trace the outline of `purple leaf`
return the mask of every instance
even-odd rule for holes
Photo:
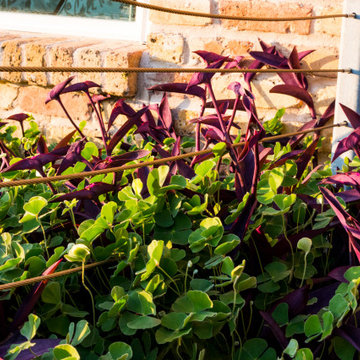
[[[136,114],[135,110],[124,101],[124,99],[119,99],[115,104],[113,108],[109,119],[108,126],[108,132],[115,120],[119,115],[124,115],[128,117],[128,118],[132,117]]]
[[[78,162],[84,162],[84,159],[85,160],[81,154],[82,149],[83,149],[85,144],[85,140],[80,140],[70,145],[72,146],[69,147],[69,148],[65,157],[62,161],[57,171],[57,174],[61,174],[64,171]]]
[[[49,152],[47,145],[43,136],[41,135],[37,144],[37,153],[40,154],[44,154]]]
[[[349,251],[354,250],[356,256],[359,262],[360,260],[360,245],[356,239],[360,239],[360,225],[358,221],[345,211],[339,202],[334,195],[327,189],[323,187],[320,187],[320,190],[327,201],[335,213],[340,222],[348,234],[349,238]]]
[[[24,113],[17,113],[19,114],[15,114],[8,117],[7,119],[14,120],[19,122],[23,122],[25,120],[29,118],[29,115],[28,115]]]
[[[235,100],[236,99],[224,99],[220,100],[217,100],[216,102],[217,106],[221,108],[222,104],[226,103],[227,104],[229,108],[234,108]],[[244,105],[243,105],[242,101],[239,101],[237,105],[237,109],[235,110],[245,111]],[[214,103],[212,102],[207,102],[206,104],[206,108],[214,108]]]
[[[62,93],[62,94],[66,93],[73,92],[81,91],[88,92],[90,88],[97,87],[101,87],[101,86],[91,81],[85,81],[83,82],[82,82],[70,85],[63,90]]]
[[[94,103],[101,103],[103,101],[110,99],[111,97],[110,95],[96,94],[91,97],[91,98]]]
[[[136,150],[138,151],[133,151],[122,154],[117,156],[109,157],[104,160],[101,160],[96,163],[94,167],[94,170],[96,170],[121,166],[127,163],[128,162],[140,159],[150,154],[150,152],[146,150]]]
[[[67,85],[73,80],[75,76],[72,76],[67,79],[54,87],[49,93],[46,100],[45,99],[45,104],[46,104],[51,101],[59,98],[59,97],[64,90]]]
[[[288,341],[286,338],[284,333],[274,319],[269,313],[260,310],[260,314],[265,321],[269,326],[273,334],[283,349],[285,349],[288,343]]]
[[[297,173],[296,178],[299,180],[304,172],[310,161],[316,150],[319,140],[318,136],[306,149],[300,158],[296,161],[297,169]]]
[[[36,170],[40,172],[41,173],[43,173],[43,166],[47,164],[48,163],[53,162],[59,158],[59,155],[57,155],[52,153],[48,153],[46,154],[40,154],[33,157],[24,159],[17,162],[2,171],[2,172],[6,172],[20,170]]]
[[[173,124],[172,116],[168,100],[167,93],[165,92],[161,101],[159,108],[159,114],[160,119],[162,122],[164,127],[170,132]]]
[[[307,56],[315,51],[316,50],[306,50],[308,51],[303,51],[298,53],[298,57],[300,61]]]
[[[100,182],[96,182],[86,186],[83,190],[73,191],[73,192],[58,196],[58,197],[49,201],[50,202],[61,202],[65,200],[70,200],[74,199],[81,200],[92,200],[97,201],[99,196],[108,192],[115,191],[117,187],[114,185]]]
[[[340,155],[349,150],[353,150],[357,153],[357,147],[359,143],[360,139],[360,128],[355,129],[351,134],[340,141],[339,142],[335,151],[332,161],[333,161],[339,157]]]
[[[269,167],[270,170],[283,165],[286,161],[297,157],[305,151],[303,150],[294,150],[282,156]]]
[[[273,54],[265,52],[253,51],[252,50],[249,54],[255,59],[260,62],[275,67],[280,67],[282,63],[283,65],[284,59],[284,57],[282,57],[277,54]]]
[[[49,280],[44,280],[34,286],[32,292],[28,296],[23,302],[17,312],[15,316],[13,321],[10,326],[10,331],[13,332],[24,323],[33,309],[41,295],[41,294]],[[60,263],[63,259],[60,259],[53,264],[42,273],[42,275],[48,275],[54,273]]]
[[[115,147],[123,138],[134,125],[139,126],[141,125],[141,116],[148,111],[148,107],[143,108],[137,112],[133,111],[131,107],[127,105],[126,106],[125,108],[130,108],[129,111],[132,115],[127,115],[128,119],[113,136],[110,141],[108,147],[108,151],[110,155],[112,151]],[[133,112],[130,111],[131,108]]]
[[[316,116],[313,100],[309,92],[302,88],[297,86],[287,85],[277,85],[270,90],[270,93],[275,93],[282,94],[294,97],[304,102],[309,107],[311,114],[311,115],[315,120]]]
[[[238,82],[232,82],[228,87],[228,89],[234,91],[235,94],[239,96],[246,96],[253,100],[254,100],[254,95],[248,90],[243,88],[241,84]]]
[[[190,81],[187,86],[186,90],[190,89],[192,87],[203,83],[208,84],[209,84],[212,78],[215,74],[215,72],[213,73],[206,73],[200,72],[202,73],[195,73],[190,80]],[[221,68],[221,67],[228,58],[226,57],[212,63],[205,68],[208,69],[217,69]]]
[[[357,327],[352,326],[348,325],[344,325],[340,328],[335,329],[334,334],[339,336],[343,338],[349,342],[357,351],[358,352],[360,352],[360,329]]]
[[[205,61],[207,65],[209,65],[215,62],[224,61],[228,60],[229,58],[215,53],[202,50],[194,51],[194,53],[198,55]]]
[[[274,305],[273,309],[275,309],[279,304],[283,303],[287,303],[289,307],[288,312],[289,310],[289,318],[292,318],[303,312],[307,304],[309,297],[308,292],[308,288],[307,286],[303,286],[303,287],[295,290],[288,294]]]
[[[15,358],[18,360],[30,360],[35,359],[35,353],[37,358],[46,353],[55,347],[60,344],[61,339],[32,339],[31,342],[35,344],[30,350],[25,350],[21,351],[19,355]],[[27,339],[22,336],[18,336],[17,338],[11,337],[5,344],[0,346],[0,360],[5,356],[11,345],[16,344],[24,343]]]
[[[226,69],[239,68],[240,68],[240,63],[244,58],[244,56],[236,56],[233,60],[227,63],[224,68]]]
[[[346,173],[341,173],[334,175],[322,180],[321,182],[322,184],[326,184],[345,185],[359,187],[360,185],[360,173],[356,172],[350,172]]]
[[[57,150],[66,146],[67,146],[70,141],[75,133],[76,133],[76,129],[68,134],[58,143],[54,149],[55,150]]]
[[[153,86],[148,89],[148,90],[159,91],[172,92],[196,96],[200,98],[204,103],[206,99],[206,94],[205,90],[201,87],[199,86],[195,86],[195,85],[190,88],[188,88],[188,84],[184,83],[165,83],[167,84],[162,84]]]
[[[331,103],[325,111],[324,113],[314,126],[316,127],[321,127],[325,125],[334,115],[335,109],[335,100],[331,102]]]
[[[360,127],[360,115],[348,107],[342,104],[340,104],[341,107],[349,121],[354,129]]]
[[[340,266],[342,267],[338,267],[332,270],[328,273],[328,276],[337,281],[342,282],[348,283],[348,280],[345,279],[344,275],[346,271],[351,267],[349,266]]]

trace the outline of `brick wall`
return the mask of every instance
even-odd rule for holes
[[[341,19],[276,23],[260,22],[239,22],[182,16],[151,11],[148,37],[145,45],[133,43],[57,37],[37,34],[0,31],[0,63],[4,65],[63,66],[105,66],[184,67],[203,66],[198,57],[192,52],[196,50],[205,50],[231,56],[240,55],[247,56],[249,50],[259,50],[258,38],[275,45],[285,53],[289,53],[295,44],[299,50],[317,49],[303,61],[305,67],[337,68],[341,25]],[[0,87],[0,117],[5,117],[16,112],[24,111],[33,114],[48,137],[57,138],[69,130],[69,126],[57,104],[43,104],[47,93],[52,86],[68,77],[70,74],[35,74],[2,73]],[[342,0],[234,0],[150,0],[154,4],[197,11],[244,16],[306,16],[342,12]],[[143,102],[158,102],[162,94],[146,91],[149,86],[170,81],[182,82],[190,80],[191,74],[160,74],[150,73],[141,75],[105,74],[78,74],[76,80],[92,80],[102,85],[103,90],[117,97],[125,97],[138,107]],[[254,85],[256,101],[261,119],[270,119],[280,107],[286,107],[285,124],[288,132],[310,119],[307,109],[301,102],[283,95],[269,94],[269,90],[276,84],[281,82],[277,75],[262,74],[257,76]],[[310,92],[314,95],[318,113],[322,112],[335,97],[336,87],[336,74],[325,74],[320,77],[309,76]],[[193,129],[187,121],[196,115],[199,105],[196,100],[190,100],[182,96],[172,95],[170,101],[179,130],[191,134]],[[81,93],[63,96],[75,120],[88,120],[88,134],[97,127]],[[241,79],[242,75],[232,74],[224,76],[214,75],[215,92],[221,99],[233,95],[225,88],[232,81]],[[245,115],[239,113],[238,122],[246,123]],[[113,100],[105,108],[110,111]]]

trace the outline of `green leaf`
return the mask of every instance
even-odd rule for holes
[[[337,356],[338,356],[340,360],[349,360],[353,359],[355,354],[356,350],[349,342],[344,339],[340,337],[336,337],[333,339],[334,349]]]
[[[72,246],[67,255],[65,255],[65,257],[68,261],[73,262],[81,262],[85,261],[88,256],[90,255],[90,251],[88,247],[86,245],[82,244],[76,244]]]
[[[320,341],[324,340],[327,337],[332,334],[333,328],[334,317],[333,314],[329,311],[327,311],[322,314],[323,326],[323,333],[321,338]]]
[[[113,342],[109,347],[109,352],[112,358],[112,359],[117,360],[119,359],[124,360],[130,360],[133,356],[133,352],[130,346],[127,344],[123,342]]]
[[[335,319],[341,319],[349,310],[349,305],[348,303],[341,294],[337,294],[330,300],[329,305],[329,309],[332,313],[334,315]]]
[[[208,295],[204,292],[197,290],[189,290],[186,295],[176,300],[172,307],[175,312],[189,313],[198,312],[208,309],[213,307],[213,304]]]
[[[284,168],[280,167],[279,167],[270,171],[268,179],[268,182],[272,191],[276,194],[277,192],[277,190],[281,185],[283,181],[285,173]]]
[[[99,155],[99,152],[97,147],[94,143],[90,142],[86,142],[84,148],[82,149],[81,154],[85,159],[89,161],[91,160],[93,156],[96,157],[100,156]]]
[[[295,360],[313,360],[313,356],[312,351],[308,348],[301,348],[303,349],[299,349],[296,354]]]
[[[193,279],[190,281],[190,285],[193,290],[198,290],[203,292],[207,292],[214,287],[214,285],[211,281],[204,279]]]
[[[347,270],[344,275],[345,279],[349,281],[350,282],[359,278],[360,278],[360,266],[355,266],[357,267],[352,267]]]
[[[158,319],[153,317],[147,316],[140,316],[136,318],[136,319],[129,322],[128,322],[127,326],[131,329],[148,329],[153,328],[161,324],[161,320]]]
[[[289,307],[287,303],[280,303],[275,309],[272,314],[272,316],[279,326],[283,326],[289,323],[288,311]]]
[[[284,354],[286,354],[290,356],[291,358],[295,357],[297,351],[299,346],[297,340],[293,339],[291,339],[288,344],[284,351]]]
[[[36,332],[41,322],[40,318],[36,315],[32,314],[29,314],[28,319],[29,320],[25,323],[20,331],[21,334],[29,341],[34,338],[34,337],[36,334]]]
[[[306,321],[304,327],[304,331],[306,336],[309,337],[315,336],[320,334],[322,332],[322,328],[319,317],[318,316],[314,314],[315,315],[311,315]]]
[[[209,159],[209,160],[204,161],[199,164],[195,167],[195,173],[197,176],[190,181],[192,182],[190,183],[197,184],[203,180],[211,171],[214,167],[215,167],[216,163],[213,159]]]
[[[174,224],[174,220],[171,215],[170,211],[167,209],[163,209],[163,210],[155,214],[154,219],[157,225],[158,225],[161,227],[166,228],[170,227]]]
[[[213,146],[212,151],[213,152],[215,156],[222,156],[226,151],[226,143],[222,142],[220,142]]]
[[[175,340],[189,334],[190,333],[192,329],[190,328],[181,330],[173,331],[160,327],[156,332],[155,335],[156,340],[158,344],[163,344],[174,341]]]
[[[274,196],[274,201],[278,207],[282,210],[286,210],[290,208],[296,201],[296,194],[279,194]]]
[[[75,346],[79,344],[89,335],[91,331],[88,322],[85,320],[80,320],[76,325],[75,334],[71,342],[72,345]]]
[[[48,203],[46,199],[40,196],[34,196],[36,197],[32,197],[28,202],[24,204],[24,207],[23,207],[26,212],[34,216],[34,217],[38,216],[41,211]]]
[[[299,240],[297,244],[297,248],[305,252],[305,254],[308,254],[310,251],[312,246],[312,242],[310,238],[304,237]]]
[[[286,264],[279,262],[273,262],[265,266],[265,269],[271,277],[271,279],[275,282],[281,281],[289,276],[291,271],[288,269]]]
[[[161,320],[161,325],[171,330],[179,330],[185,327],[188,321],[191,317],[191,315],[188,315],[184,313],[178,312],[172,312],[163,316]]]
[[[156,308],[154,303],[153,302],[152,294],[149,293],[145,291],[134,291],[132,292],[131,292],[128,299],[127,306],[128,310],[132,311],[138,314],[145,315],[156,315]]]
[[[57,282],[49,282],[43,291],[41,295],[41,298],[43,302],[50,304],[60,304],[61,302],[61,293],[60,284]]]
[[[106,220],[108,224],[112,224],[114,220],[114,216],[118,206],[114,201],[110,201],[102,206],[101,211],[101,216]]]
[[[53,351],[55,359],[58,360],[68,359],[75,360],[80,360],[80,356],[77,351],[72,345],[67,344],[63,344],[55,347]]]
[[[258,338],[247,340],[240,350],[240,353],[239,360],[255,360],[260,358],[260,357],[264,352],[268,346],[266,341],[262,339]]]

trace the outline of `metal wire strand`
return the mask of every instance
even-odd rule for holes
[[[165,158],[133,164],[125,165],[118,167],[90,171],[64,175],[51,176],[44,178],[40,178],[26,179],[10,181],[0,182],[0,188],[39,184],[50,183],[57,181],[65,180],[78,179],[102,174],[115,173],[122,171],[150,166],[166,164],[168,162],[172,162],[183,159],[211,153],[213,149],[208,149],[200,151],[191,152]],[[328,125],[321,127],[304,130],[265,138],[259,141],[263,142],[267,142],[312,132],[316,132],[331,128],[344,126],[348,126],[347,121],[339,124]],[[242,146],[246,143],[243,142],[230,145],[234,148]]]
[[[156,5],[148,4],[131,0],[112,0],[115,2],[119,2],[152,10],[169,13],[183,15],[199,17],[219,19],[229,20],[246,21],[257,21],[276,22],[293,21],[316,20],[321,19],[344,18],[354,18],[357,16],[354,14],[333,14],[313,16],[301,17],[280,17],[276,18],[260,17],[236,16],[231,15],[203,13],[199,12],[188,11],[177,9],[173,9]]]
[[[72,268],[61,271],[46,275],[41,275],[36,277],[30,278],[23,280],[5,284],[0,285],[0,291],[4,290],[8,290],[19,287],[29,285],[43,281],[52,279],[68,275],[82,271],[82,267],[81,266]],[[106,264],[107,263],[116,261],[114,259],[109,259],[97,262],[85,265],[84,269],[86,270],[89,269]]]
[[[106,67],[46,67],[42,66],[38,67],[26,66],[0,66],[0,72],[72,72],[83,73],[87,72],[98,73],[194,73],[198,72],[207,73],[310,73],[314,74],[319,73],[352,73],[351,69],[250,69],[246,68],[238,69],[237,68],[231,69],[217,69],[195,68],[140,68],[136,67],[132,68]]]

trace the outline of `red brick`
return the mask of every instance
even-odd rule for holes
[[[220,14],[239,16],[263,17],[270,18],[283,17],[310,16],[312,13],[312,7],[303,5],[299,3],[284,3],[278,4],[261,0],[251,1],[219,0],[219,8]],[[246,21],[222,20],[222,25],[229,29],[246,30],[261,32],[292,33],[306,35],[310,33],[311,20],[282,22]]]
[[[56,101],[52,101],[45,105],[45,100],[50,89],[48,89],[36,86],[24,86],[19,89],[19,92],[17,104],[23,111],[44,116],[51,116],[65,118],[67,117],[60,106]],[[90,119],[90,113],[88,108],[86,95],[78,93],[69,93],[61,96],[61,100],[72,118],[77,121],[88,120]]]

